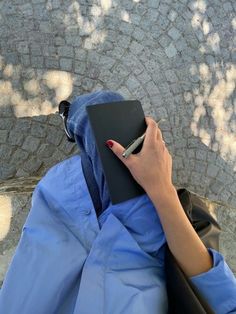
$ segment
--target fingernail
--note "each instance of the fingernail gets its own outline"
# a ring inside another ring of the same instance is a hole
[[[109,140],[106,142],[106,145],[110,148],[112,148],[113,144],[113,142]]]

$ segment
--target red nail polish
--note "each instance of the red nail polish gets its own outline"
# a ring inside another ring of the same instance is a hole
[[[113,144],[113,142],[109,140],[106,142],[106,145],[110,148],[112,148]]]

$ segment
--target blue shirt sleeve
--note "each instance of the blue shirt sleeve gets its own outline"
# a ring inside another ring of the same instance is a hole
[[[236,279],[221,253],[211,248],[208,248],[208,251],[211,255],[213,259],[213,267],[208,271],[195,276],[189,277],[191,281],[198,289],[206,299],[212,307],[216,314],[236,313]]]

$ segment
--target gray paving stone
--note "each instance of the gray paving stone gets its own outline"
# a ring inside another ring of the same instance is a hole
[[[141,20],[141,16],[136,14],[132,14],[131,12],[130,16],[130,20],[133,22],[131,23],[138,26]]]
[[[231,196],[231,193],[228,191],[224,189],[225,190],[221,191],[220,195],[220,199],[227,204]]]
[[[233,11],[233,8],[230,2],[225,2],[223,5],[224,11],[228,13],[229,13]]]
[[[45,66],[50,69],[50,68],[54,69],[58,69],[59,67],[59,60],[55,58],[51,57],[45,57]]]
[[[29,47],[27,42],[21,42],[17,43],[17,51],[22,54],[26,54],[29,53]]]
[[[168,82],[174,83],[172,82],[177,82],[178,80],[177,76],[175,75],[175,71],[171,70],[166,70],[165,72],[165,76]]]
[[[58,48],[58,55],[64,57],[73,58],[74,56],[74,51],[73,47],[65,46],[61,46],[59,47]]]
[[[44,58],[40,56],[31,56],[31,66],[37,68],[43,68],[44,66]],[[45,64],[49,67],[51,67],[52,61],[50,63],[48,58],[47,60],[46,58]],[[52,60],[52,58],[49,59]]]
[[[134,26],[130,24],[128,24],[125,22],[121,22],[120,25],[119,30],[120,28],[120,31],[126,35],[130,35],[132,32],[134,28]]]
[[[13,145],[21,146],[24,140],[25,136],[25,134],[17,132],[16,130],[11,130],[13,131],[10,131],[8,139],[8,144]]]
[[[95,83],[94,80],[88,78],[84,78],[81,82],[81,85],[84,90],[88,92],[92,90],[94,86]]]
[[[158,15],[158,17],[157,22],[159,26],[163,31],[167,29],[169,25],[169,21],[166,17],[165,15]]]
[[[39,28],[41,32],[46,33],[51,33],[52,29],[51,28],[51,23],[48,21],[41,21]]]
[[[154,81],[149,81],[145,86],[146,91],[147,91],[150,96],[154,96],[158,94],[159,96],[160,92],[158,88],[153,82]]]
[[[29,173],[25,171],[21,168],[20,167],[17,171],[15,176],[17,177],[15,178],[22,178],[20,177],[26,178],[30,176],[30,173]]]
[[[86,69],[86,65],[80,61],[74,61],[74,70],[76,74],[77,74],[77,73],[82,75],[84,74]]]
[[[40,140],[32,136],[27,136],[23,144],[22,148],[27,151],[32,153],[36,151],[39,145],[40,141]]]
[[[65,58],[61,58],[59,64],[60,62],[60,68],[63,70],[68,71],[72,71],[73,60],[71,59]]]
[[[175,41],[176,41],[180,38],[181,34],[175,27],[173,27],[168,31],[168,35]]]
[[[196,159],[206,161],[207,157],[207,151],[202,151],[204,150],[198,151],[200,150],[196,151]]]
[[[48,119],[49,118],[45,115],[38,115],[40,116],[35,116],[31,117],[32,122],[33,121],[36,121],[42,123],[46,123],[46,122]],[[33,122],[32,123],[33,125]]]
[[[63,136],[64,136],[64,132],[53,126],[48,126],[47,131],[47,141],[52,144],[56,145],[56,146],[60,144],[61,141]]]
[[[36,122],[32,122],[32,124],[31,131],[30,131],[32,136],[34,137],[38,137],[41,138],[45,137],[46,133],[46,125],[42,125],[42,124]]]
[[[171,44],[169,46],[165,48],[165,52],[168,58],[170,58],[174,57],[177,53],[177,51],[173,43],[169,43]]]
[[[41,166],[42,165],[42,161],[40,161],[36,156],[32,156],[25,162],[24,162],[23,166],[23,170],[29,174],[32,175],[36,173],[37,173],[37,172]]]
[[[16,169],[14,165],[8,166],[4,165],[0,165],[0,179],[3,180],[4,180],[14,177],[15,173],[16,173]]]
[[[176,18],[178,14],[175,10],[171,9],[168,15],[168,19],[169,18],[171,22],[175,22],[174,21]]]
[[[159,44],[164,48],[168,47],[169,46],[171,42],[171,38],[168,36],[164,34],[160,36],[158,40],[159,40]]]
[[[217,157],[217,154],[215,152],[209,151],[208,150],[207,157],[208,162],[213,163],[214,163]]]
[[[181,89],[179,85],[177,84],[171,84],[170,86],[172,91],[174,95],[179,94],[181,91]]]
[[[7,130],[12,128],[15,121],[15,119],[13,118],[5,118],[1,117],[0,122],[0,130],[4,130],[8,129]]]
[[[126,85],[128,89],[128,90],[132,92],[133,91],[140,86],[140,84],[138,80],[134,78],[136,77],[132,76],[129,76],[128,80],[127,81]]]
[[[50,115],[48,121],[48,123],[56,126],[61,126],[63,125],[61,117],[60,118],[59,114],[52,114],[54,115]],[[43,125],[40,126],[43,127],[46,129],[46,126],[45,125],[41,126]]]
[[[233,179],[232,172],[231,174],[227,174],[225,171],[225,168],[224,170],[222,169],[221,168],[217,176],[217,179],[224,183],[232,183],[236,180]]]
[[[112,68],[115,63],[115,60],[113,58],[106,56],[101,56],[99,64],[105,69],[109,69]]]
[[[27,159],[29,155],[29,153],[24,150],[23,150],[20,148],[18,148],[13,154],[11,159],[11,163],[18,165],[20,165],[23,161]]]
[[[135,41],[132,41],[130,47],[130,51],[135,55],[139,55],[142,51],[144,48],[142,45]]]
[[[155,9],[157,9],[159,7],[160,1],[161,0],[148,0],[148,7]]]
[[[10,118],[8,117],[12,118],[12,108],[9,106],[3,106],[5,107],[1,107],[0,114],[1,112],[1,119],[7,117],[5,118]]]
[[[203,161],[200,161],[196,160],[195,165],[195,170],[199,173],[203,173],[201,174],[205,173],[207,165],[207,163]]]
[[[146,34],[143,30],[138,27],[136,27],[133,32],[132,35],[133,38],[138,41],[141,41],[145,38]]]
[[[64,137],[61,143],[60,144],[59,148],[62,152],[63,153],[67,156],[68,155],[73,155],[78,153],[78,148],[76,144],[68,141],[66,137],[64,135]]]
[[[51,145],[46,143],[47,144],[43,143],[39,148],[37,152],[37,156],[40,158],[46,158],[51,157],[55,150],[55,147]]]
[[[52,9],[56,9],[60,8],[60,4],[61,5],[59,0],[52,0]]]
[[[54,42],[55,46],[64,46],[65,44],[65,39],[61,37],[57,36],[55,39],[55,44]]]
[[[29,3],[21,5],[21,12],[22,12],[24,16],[31,16],[33,13],[33,8],[31,4]]]
[[[201,185],[201,173],[194,171],[192,171],[191,174],[190,178],[190,182],[194,183],[196,186]]]
[[[36,43],[31,43],[30,46],[30,51],[33,56],[42,56],[42,46],[40,44]]]
[[[170,9],[170,8],[167,4],[163,3],[160,3],[159,8],[160,13],[164,15],[162,16],[166,16]]]
[[[210,186],[210,190],[217,195],[220,193],[224,186],[223,185],[221,181],[215,180],[213,184]]]
[[[0,159],[2,164],[4,163],[1,161],[5,160],[9,161],[9,159],[12,153],[13,149],[13,148],[5,144],[1,144],[0,155]]]
[[[6,130],[0,130],[0,145],[2,143],[6,143],[8,135],[8,131]]]

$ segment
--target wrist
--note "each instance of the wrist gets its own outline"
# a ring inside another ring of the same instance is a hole
[[[178,195],[174,185],[173,184],[160,188],[154,186],[146,191],[150,199],[153,201],[155,200],[155,203],[158,203],[159,206],[168,202],[169,202],[177,197],[178,199]]]

